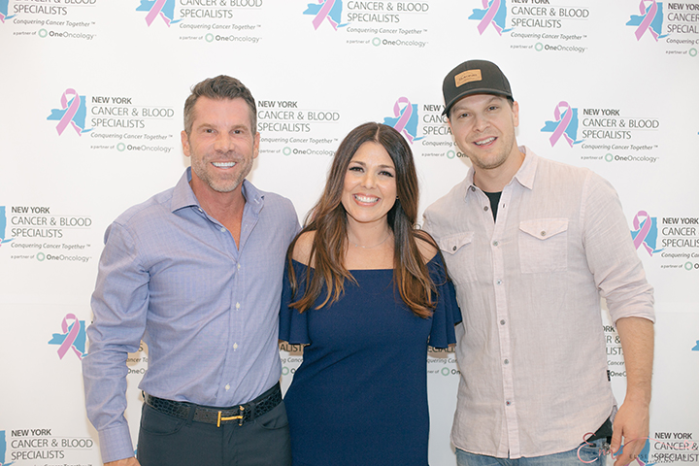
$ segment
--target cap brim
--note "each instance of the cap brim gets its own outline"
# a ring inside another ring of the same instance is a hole
[[[497,95],[513,99],[512,94],[502,91],[492,89],[488,88],[481,88],[477,89],[470,89],[460,94],[458,94],[444,110],[442,115],[448,115],[453,105],[463,98],[470,95],[479,94],[486,94]]]

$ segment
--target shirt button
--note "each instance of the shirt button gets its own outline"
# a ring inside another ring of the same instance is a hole
[[[484,211],[488,211],[489,209],[488,205],[487,207],[486,205],[483,209]]]
[[[506,406],[510,406],[512,404],[510,400],[508,400],[505,402]]]
[[[228,384],[224,387],[227,392],[230,388],[230,385]]]
[[[498,244],[498,241],[493,241],[493,246],[498,246],[499,242]]]
[[[500,320],[500,324],[503,325],[505,325],[506,321],[503,319],[504,320]]]
[[[240,307],[240,303],[236,303],[236,309],[240,309],[241,305]]]
[[[543,237],[546,236],[546,232],[545,231],[541,231],[540,235]]]
[[[238,262],[237,267],[237,269],[240,270],[241,268],[241,266]]]
[[[235,351],[236,349],[237,351],[238,346],[237,343],[234,343],[233,347]]]
[[[501,285],[502,284],[502,280],[500,279],[499,278],[496,282],[497,285]]]
[[[457,250],[457,246],[453,246],[452,250],[455,251]]]
[[[504,362],[505,365],[508,365],[509,364],[509,360],[507,359],[505,359]]]
[[[475,192],[476,188],[473,186],[470,187],[471,191]]]

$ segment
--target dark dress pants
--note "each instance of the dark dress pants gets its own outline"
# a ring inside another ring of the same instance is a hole
[[[237,421],[222,423],[219,428],[214,424],[203,423],[174,417],[157,411],[144,403],[138,442],[137,456],[141,466],[230,466],[291,466],[291,458],[289,429],[285,406],[283,400],[278,406],[261,416],[240,426]]]

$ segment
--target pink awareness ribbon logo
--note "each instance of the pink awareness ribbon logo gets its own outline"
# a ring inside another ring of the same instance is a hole
[[[406,126],[410,120],[412,113],[412,107],[411,103],[408,98],[404,97],[400,97],[395,103],[393,108],[394,116],[399,118],[397,122],[394,127],[395,130],[403,134],[411,144],[413,140],[413,136],[407,131]],[[406,105],[401,112],[400,105],[401,103],[405,103]]]
[[[647,11],[645,4],[647,0],[641,0],[639,7],[641,15],[645,15],[643,20],[635,32],[638,41],[648,29],[656,41],[658,40],[658,33],[650,27],[655,18],[658,11],[658,8],[656,0],[650,0],[652,4]]]
[[[78,134],[81,135],[82,130],[72,121],[78,111],[80,106],[81,100],[77,92],[73,89],[68,89],[62,94],[61,101],[62,110],[67,110],[60,120],[56,128],[59,135],[62,134],[69,124],[71,124]],[[69,105],[68,95],[75,95]]]
[[[488,7],[488,0],[482,0],[483,8],[487,10],[483,18],[479,24],[477,28],[480,34],[482,35],[488,26],[492,23],[493,27],[495,28],[499,35],[502,35],[502,28],[496,24],[493,20],[499,9],[501,4],[500,0],[492,0],[492,3],[490,7]]]
[[[652,219],[646,211],[639,211],[634,218],[633,225],[635,230],[640,230],[634,239],[634,245],[637,250],[642,244],[651,256],[652,256],[653,251],[646,242],[646,239],[651,229],[652,223]],[[641,222],[644,217],[645,221]]]
[[[558,123],[550,139],[551,145],[553,147],[562,135],[572,148],[574,141],[565,133],[572,119],[572,110],[569,104],[565,100],[558,103],[555,109],[554,114],[555,119]],[[564,108],[563,118],[561,118],[561,108]]]
[[[167,0],[156,0],[153,6],[147,15],[146,18],[147,25],[150,26],[159,14],[163,19],[169,28],[170,25],[170,20],[161,12]]]
[[[69,313],[63,319],[61,327],[63,333],[67,333],[66,338],[57,351],[60,359],[62,359],[71,347],[77,355],[79,359],[83,359],[83,354],[78,349],[73,346],[81,330],[81,325],[75,314]],[[69,327],[68,322],[70,319],[74,322],[69,333],[68,332]]]
[[[337,24],[329,15],[330,12],[335,4],[335,0],[325,0],[325,2],[312,22],[313,26],[317,30],[325,19],[327,19],[334,29],[337,30]],[[323,0],[319,0],[318,4],[319,3],[323,3]]]

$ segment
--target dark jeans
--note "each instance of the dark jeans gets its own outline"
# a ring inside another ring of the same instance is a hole
[[[203,423],[174,417],[160,412],[145,404],[143,406],[137,453],[138,460],[142,466],[174,466],[183,465],[229,466],[291,466],[291,458],[289,429],[285,406],[283,400],[278,406],[261,416],[240,426],[235,422],[227,422],[218,427],[214,424]]]

